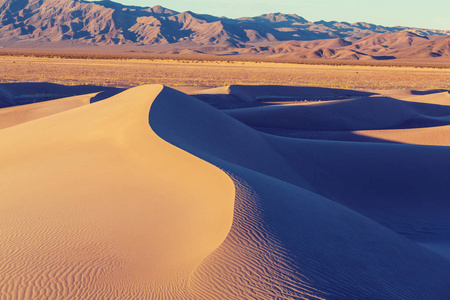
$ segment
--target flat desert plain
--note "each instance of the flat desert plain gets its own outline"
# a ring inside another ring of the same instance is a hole
[[[450,117],[449,70],[442,69],[311,66],[244,63],[191,62],[79,60],[13,57],[1,57],[0,114],[0,299],[421,299],[450,299]],[[219,86],[214,88],[170,88],[184,85]]]
[[[57,57],[26,56],[0,56],[0,82],[49,82],[67,85],[95,85],[121,87],[130,87],[148,84],[161,84],[172,87],[189,86],[215,87],[233,85],[270,85],[311,86],[350,89],[417,89],[421,90],[438,89],[450,89],[450,68],[428,68],[416,66],[403,67],[376,65],[371,66],[355,65],[331,65],[319,64],[315,65],[261,62],[191,60],[122,58],[118,59],[88,59]]]

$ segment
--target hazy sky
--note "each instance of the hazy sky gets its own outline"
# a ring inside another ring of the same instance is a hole
[[[378,0],[372,1],[362,0],[265,0],[112,0],[128,5],[149,6],[160,5],[180,12],[190,10],[194,12],[234,18],[245,16],[253,16],[272,12],[295,13],[311,21],[326,20],[344,21],[351,22],[364,21],[376,24],[390,26],[400,25],[407,26],[450,30],[450,0]]]

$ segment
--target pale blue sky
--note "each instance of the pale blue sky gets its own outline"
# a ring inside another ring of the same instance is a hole
[[[361,21],[388,26],[400,25],[414,27],[450,30],[450,0],[377,0],[373,1],[361,0],[275,0],[161,0],[112,0],[127,5],[149,6],[160,5],[178,11],[190,10],[194,12],[234,18],[245,16],[253,16],[272,12],[295,13],[311,21],[319,20],[356,22]]]

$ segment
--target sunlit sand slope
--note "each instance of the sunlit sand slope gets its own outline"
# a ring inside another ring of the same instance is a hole
[[[166,87],[157,85],[133,88],[98,102],[79,107],[67,105],[61,100],[46,103],[52,114],[27,119],[0,130],[0,263],[0,295],[6,299],[370,299],[450,299],[450,205],[447,200],[450,193],[450,152],[443,128],[450,125],[450,112],[444,103],[446,96],[443,91],[435,97],[402,93],[402,97],[332,89],[237,86],[207,91],[197,98]],[[8,118],[25,113],[32,106],[22,106],[3,112]],[[443,147],[425,145],[427,130],[433,130],[435,136],[430,143],[447,145]],[[304,104],[295,103],[297,99],[310,99]]]
[[[189,275],[198,264],[223,242],[231,226],[235,189],[229,177],[213,166],[163,141],[152,132],[148,123],[148,115],[152,101],[161,90],[161,86],[147,86],[130,90],[104,101],[1,130],[0,179],[1,188],[0,213],[0,293],[4,299],[112,299],[189,298],[187,286]]]
[[[94,94],[88,94],[86,95],[74,96],[55,100],[36,103],[20,106],[14,106],[0,109],[0,129],[9,127],[58,113],[85,105],[90,103],[90,99],[96,95]]]

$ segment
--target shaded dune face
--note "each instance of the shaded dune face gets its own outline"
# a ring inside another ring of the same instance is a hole
[[[5,128],[0,130],[0,230],[0,296],[13,299],[399,299],[445,299],[450,297],[450,258],[447,251],[450,234],[448,217],[449,143],[444,130],[450,123],[446,94],[389,96],[330,89],[267,87],[234,87],[207,95],[220,99],[222,108],[231,97],[233,109],[218,110],[195,97],[158,85],[133,88],[95,103],[95,94],[3,110]],[[306,97],[328,101],[299,104],[293,100]],[[441,143],[444,147],[429,146]]]
[[[448,273],[448,263],[442,252],[431,252],[416,244],[431,239],[445,248],[449,225],[445,217],[450,210],[445,200],[450,191],[445,183],[448,178],[448,147],[438,147],[391,144],[381,141],[371,143],[300,139],[263,134],[237,121],[249,120],[258,123],[257,129],[274,127],[281,129],[290,119],[304,124],[310,110],[315,108],[317,119],[328,126],[349,126],[348,134],[353,134],[351,126],[376,126],[403,124],[413,118],[435,117],[448,122],[446,107],[381,98],[360,98],[305,105],[277,106],[227,110],[225,114],[172,90],[163,90],[150,111],[150,124],[157,134],[167,141],[226,170],[235,181],[237,193],[233,226],[226,240],[197,270],[194,277],[214,283],[208,290],[210,297],[284,298],[289,298],[292,292],[289,279],[295,282],[297,297],[336,299],[360,298],[375,299],[438,299],[449,295],[449,280],[441,276]],[[251,253],[256,247],[258,252],[258,261],[242,260],[243,253]],[[281,276],[266,276],[256,269],[263,264],[267,274],[276,270]],[[247,105],[249,99],[244,89],[239,97],[243,97]],[[253,222],[246,214],[249,210],[258,221]],[[331,118],[319,117],[322,109],[329,116],[336,115]],[[433,161],[419,161],[423,156],[433,157]],[[277,269],[284,260],[289,268]],[[266,283],[274,288],[257,290]],[[263,96],[268,88],[260,87],[260,92]],[[191,123],[192,127],[176,125]],[[293,95],[284,95],[291,101]],[[254,100],[259,97],[252,91]],[[234,265],[239,260],[240,269]],[[434,170],[441,176],[433,176]],[[259,246],[253,247],[251,241]]]

